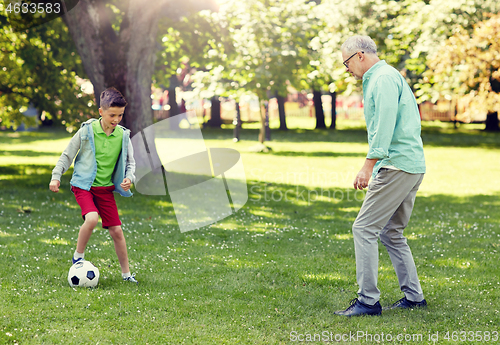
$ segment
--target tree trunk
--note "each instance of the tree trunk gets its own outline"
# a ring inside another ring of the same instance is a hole
[[[316,116],[316,125],[315,129],[322,129],[326,128],[324,112],[323,110],[321,96],[321,91],[317,90],[313,90],[313,100]]]
[[[241,114],[240,109],[239,102],[236,102],[235,109],[236,107],[236,113],[235,117],[233,121],[233,125],[235,126],[233,132],[233,141],[237,142],[239,141],[239,137],[242,124],[241,119]]]
[[[266,107],[265,122],[265,131],[266,141],[271,141],[271,136],[269,112],[269,102]]]
[[[270,141],[271,139],[271,133],[269,125],[269,102],[267,99],[266,101],[262,101],[260,102],[261,106],[260,105],[261,115],[261,127],[259,133],[259,141],[262,145],[265,141]]]
[[[168,89],[168,95],[169,95],[168,99],[168,103],[170,107],[169,113],[170,117],[174,116],[179,114],[179,107],[177,101],[176,102],[177,97],[176,92],[177,82],[177,78],[175,75],[170,78],[170,85]]]
[[[94,93],[97,105],[99,108],[99,94],[106,88],[104,63],[105,51],[109,46],[104,44],[111,40],[103,35],[103,31],[109,32],[103,28],[102,22],[107,19],[103,18],[104,12],[98,12],[103,7],[96,4],[92,4],[87,0],[82,0],[69,12],[62,17],[75,44],[77,50],[81,58],[84,69],[94,88]],[[122,52],[128,48],[122,46],[119,50]],[[123,53],[118,55],[123,58]]]
[[[168,16],[174,20],[191,13],[206,9],[217,9],[215,1],[199,0],[193,0],[181,3],[170,0],[141,1],[133,0],[124,0],[117,2],[109,0],[79,0],[78,4],[62,17],[69,30],[82,61],[83,66],[87,75],[94,87],[94,93],[98,107],[100,93],[108,87],[114,86],[123,93],[128,103],[122,122],[134,135],[153,124],[153,113],[151,107],[151,85],[156,56],[156,41],[159,21],[161,16]],[[115,31],[112,25],[116,24],[117,17],[110,8],[105,5],[112,3],[123,12],[122,20],[119,24],[119,32]]]
[[[79,0],[79,3],[62,17],[72,37],[87,75],[94,87],[94,93],[98,107],[101,91],[112,86],[122,92],[128,103],[121,123],[131,131],[131,137],[138,143],[134,152],[136,163],[136,175],[139,183],[139,176],[150,168],[163,180],[161,163],[155,145],[155,127],[153,127],[153,112],[151,106],[151,87],[156,58],[158,23],[161,16],[168,16],[178,18],[187,13],[204,9],[210,6],[209,1],[196,0],[180,3],[169,0],[144,1],[130,0],[115,1],[107,0]],[[121,24],[111,8],[106,5],[111,3],[118,7],[122,14]],[[119,24],[119,32],[115,31],[112,25]],[[90,115],[97,116],[97,112]]]
[[[151,106],[151,84],[156,55],[156,42],[159,14],[158,9],[164,2],[160,1],[148,6],[139,1],[129,1],[124,4],[126,11],[120,26],[120,30],[118,34],[111,25],[114,14],[104,1],[80,0],[78,4],[68,13],[63,18],[75,43],[86,73],[94,87],[94,93],[97,105],[100,106],[100,93],[105,89],[112,86],[122,92],[128,103],[121,123],[131,131],[131,137],[153,124],[153,114]],[[137,164],[147,164],[148,157],[136,157]],[[157,158],[156,147],[152,146],[148,148],[151,156]],[[97,112],[89,115],[97,116]]]
[[[491,112],[487,114],[487,117],[485,123],[486,125],[484,130],[487,131],[497,132],[500,131],[499,123],[498,114],[497,112]]]
[[[174,130],[178,130],[181,119],[179,115],[179,107],[177,101],[176,88],[178,84],[177,77],[174,75],[170,77],[170,82],[168,90],[168,103],[170,107],[169,112],[169,119],[170,117],[169,123],[171,127],[170,129]]]
[[[139,1],[129,1],[128,19],[124,19],[122,25],[126,22],[130,23],[129,28],[130,34],[123,34],[123,40],[129,39],[127,56],[126,97],[130,103],[128,107],[127,118],[123,124],[132,131],[132,135],[153,124],[153,112],[151,106],[151,85],[154,69],[156,57],[156,40],[159,16],[156,13],[154,5],[149,8]],[[116,66],[119,71],[121,66]],[[120,28],[121,33],[124,31]],[[154,150],[156,154],[156,148]]]
[[[208,127],[213,127],[220,128],[222,123],[221,118],[221,103],[218,96],[215,96],[211,98],[211,115],[210,119],[207,123]]]
[[[284,105],[285,101],[285,97],[279,95],[277,91],[276,93],[276,97],[278,105],[279,119],[280,123],[279,130],[288,130],[286,122],[285,106]]]
[[[331,122],[330,129],[336,129],[336,100],[337,94],[336,92],[332,92],[330,93],[331,97],[331,117],[332,121]]]
[[[113,86],[123,93],[128,104],[121,124],[130,129],[133,135],[153,124],[153,113],[151,107],[151,83],[156,55],[155,50],[159,16],[157,6],[162,2],[158,2],[153,6],[144,6],[138,1],[129,1],[127,10],[120,26],[118,35],[111,25],[113,14],[104,1],[96,2],[88,0],[82,0],[70,11],[63,18],[75,43],[86,72],[94,87],[94,93],[98,107],[100,94],[105,88]]]
[[[485,131],[492,131],[496,132],[500,131],[498,113],[496,112],[488,112],[485,124],[486,124],[485,129]],[[500,81],[492,77],[494,76],[490,76],[490,79],[491,91],[496,93],[500,93]]]

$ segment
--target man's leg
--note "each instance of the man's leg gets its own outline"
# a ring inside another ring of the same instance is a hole
[[[407,227],[413,208],[417,191],[423,178],[423,174],[420,180],[414,187],[406,197],[403,202],[398,208],[380,234],[381,241],[385,246],[388,252],[397,275],[400,287],[409,301],[414,302],[421,302],[424,298],[422,290],[418,277],[416,268],[412,254],[406,238],[403,234],[403,230]]]
[[[378,238],[381,231],[395,212],[403,202],[407,196],[419,182],[421,179],[422,174],[410,174],[402,171],[385,169],[381,169],[371,183],[360,211],[353,225],[353,233],[355,248],[357,279],[359,289],[358,291],[359,301],[368,305],[373,305],[380,299],[380,292],[377,287],[378,275]]]

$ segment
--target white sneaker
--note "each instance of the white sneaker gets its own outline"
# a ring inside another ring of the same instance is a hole
[[[135,278],[135,274],[132,275],[126,278],[123,278],[124,281],[128,281],[134,283],[136,283],[138,286],[138,282]]]

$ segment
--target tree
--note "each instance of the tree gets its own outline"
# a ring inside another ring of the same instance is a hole
[[[320,6],[310,6],[306,12],[309,18],[308,25],[303,34],[304,38],[301,47],[300,54],[302,61],[298,70],[298,74],[295,78],[299,83],[298,88],[308,89],[312,89],[313,95],[313,102],[315,110],[316,124],[315,128],[318,129],[326,128],[325,119],[322,101],[322,91],[327,90],[331,80],[328,68],[322,61],[322,46],[320,45],[321,37],[325,37],[324,33],[327,26],[327,22],[320,11]]]
[[[498,39],[500,35],[500,15],[497,14],[486,20],[475,25],[471,34],[462,28],[457,29],[456,33],[445,42],[429,62],[429,69],[426,74],[431,84],[436,97],[444,96],[450,99],[460,98],[468,103],[464,116],[474,121],[476,114],[487,113],[486,130],[493,131],[500,131],[498,115],[500,111],[500,43]]]
[[[447,39],[460,27],[470,33],[474,24],[484,19],[487,12],[497,13],[500,8],[500,3],[495,0],[408,0],[400,1],[378,0],[324,0],[317,6],[319,15],[327,24],[313,40],[313,48],[320,52],[318,76],[328,75],[328,71],[323,70],[323,66],[328,66],[334,82],[333,90],[349,93],[356,88],[354,79],[345,75],[345,69],[337,62],[332,62],[332,57],[339,59],[333,52],[340,50],[340,45],[350,36],[356,34],[368,35],[373,38],[377,45],[380,57],[401,71],[410,85],[414,89],[419,101],[431,99],[431,85],[428,79],[423,78],[423,74],[426,70],[428,57],[433,56],[443,42]],[[338,77],[343,75],[344,83]]]
[[[97,103],[100,93],[109,86],[114,86],[123,92],[129,104],[122,122],[134,134],[153,124],[153,118],[151,106],[151,86],[158,46],[157,38],[160,18],[165,17],[178,18],[187,13],[198,11],[213,4],[197,0],[187,0],[180,3],[169,0],[148,1],[142,0],[130,0],[126,1],[110,0],[97,1],[87,0],[80,0],[79,4],[72,10],[67,13],[63,18],[75,43],[86,72],[94,87]]]
[[[370,1],[356,0],[325,0],[313,9],[319,30],[310,41],[311,57],[310,62],[305,71],[305,77],[301,80],[313,89],[317,119],[316,128],[326,128],[322,114],[321,95],[322,91],[329,91],[332,99],[332,122],[329,128],[336,129],[336,102],[337,93],[344,93],[349,94],[360,88],[354,77],[349,75],[342,64],[340,48],[343,42],[349,37],[356,34],[367,35],[373,38],[376,43],[381,58],[392,57],[392,51],[387,55],[387,37],[402,9],[398,2],[385,0],[374,0]]]
[[[210,52],[214,49],[216,44],[223,41],[221,35],[225,32],[212,21],[209,20],[211,12],[207,11],[201,11],[184,17],[179,20],[175,20],[168,18],[161,21],[160,26],[162,48],[158,55],[154,76],[154,83],[159,86],[169,89],[169,103],[171,107],[170,115],[175,115],[179,112],[174,109],[178,107],[175,101],[175,88],[179,87],[184,91],[191,91],[191,77],[192,71],[196,69],[203,70],[213,56]],[[212,107],[212,117],[216,112]],[[216,103],[217,97],[212,97]],[[219,123],[220,121],[220,111],[219,113]]]
[[[20,22],[12,22],[13,18],[6,16],[4,5],[0,2],[0,124],[15,128],[27,120],[22,114],[30,104],[38,110],[39,114],[44,121],[65,125],[70,132],[76,129],[81,122],[92,116],[93,98],[82,92],[81,81],[85,76],[78,54],[66,27],[60,18],[35,27],[30,27],[29,18],[25,19],[26,23]]]
[[[220,95],[232,97],[238,101],[240,96],[249,93],[256,95],[264,104],[270,97],[277,96],[280,112],[280,128],[286,129],[283,101],[286,95],[288,85],[299,87],[298,71],[308,58],[305,53],[309,37],[307,33],[311,26],[312,17],[308,14],[313,5],[304,0],[281,1],[271,0],[229,1],[221,1],[219,12],[211,14],[211,20],[226,31],[221,37],[223,42],[215,45],[212,55],[214,60],[206,65],[206,71],[200,71],[195,77],[195,88],[200,94],[211,97],[210,93],[219,90]],[[262,117],[262,123],[266,122],[264,111]],[[261,133],[260,138],[266,137]]]
[[[429,92],[430,85],[422,76],[428,67],[427,60],[436,54],[441,45],[459,29],[471,32],[475,24],[486,19],[487,13],[497,13],[500,9],[500,3],[495,0],[406,0],[401,3],[400,15],[395,19],[393,27],[389,32],[390,36],[386,39],[387,51],[393,52],[393,56],[387,56],[388,61],[402,70],[409,84],[415,91],[419,101],[430,100],[432,96]]]

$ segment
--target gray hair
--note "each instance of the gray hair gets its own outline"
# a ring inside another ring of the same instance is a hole
[[[368,36],[355,35],[349,38],[341,45],[341,50],[346,52],[346,54],[350,55],[360,51],[371,54],[377,54],[377,47],[374,41]]]

